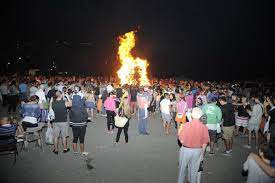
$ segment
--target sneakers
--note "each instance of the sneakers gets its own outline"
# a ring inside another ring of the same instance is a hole
[[[68,148],[66,149],[65,150],[64,148],[63,153],[66,153],[70,151],[70,149]]]
[[[227,156],[231,156],[231,154],[230,149],[229,151],[225,151],[224,150],[223,155]]]
[[[18,140],[17,138],[17,143],[23,142],[25,141],[21,138],[19,138]]]
[[[209,156],[213,156],[214,154],[214,152],[209,152]]]
[[[111,130],[106,132],[109,134],[113,134],[114,132],[114,130]]]
[[[86,152],[82,152],[81,154],[82,156],[86,156],[90,153]]]
[[[251,145],[244,145],[244,148],[251,149]]]
[[[57,155],[58,154],[58,150],[57,152],[54,148],[53,153]]]

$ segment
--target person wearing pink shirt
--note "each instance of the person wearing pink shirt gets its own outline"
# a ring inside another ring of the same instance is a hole
[[[185,95],[185,100],[187,104],[188,109],[192,109],[193,108],[193,104],[194,96],[190,91],[186,97]]]
[[[104,105],[107,115],[107,126],[108,132],[109,134],[115,132],[113,131],[115,126],[114,118],[116,115],[116,111],[115,96],[113,92],[111,92],[109,96],[106,100],[105,99]],[[111,131],[111,127],[112,125],[112,129]]]
[[[177,123],[182,123],[186,122],[186,112],[188,107],[187,106],[187,102],[186,104],[184,96],[185,95],[181,94],[180,93],[179,100],[176,105],[176,120],[175,118],[176,124],[175,123],[176,128],[178,127]]]
[[[193,107],[193,103],[194,97],[193,93],[191,91],[187,92],[187,95],[185,96],[185,100],[187,104],[188,109],[186,115],[186,116],[189,122],[190,121],[192,120],[191,115],[191,111]]]

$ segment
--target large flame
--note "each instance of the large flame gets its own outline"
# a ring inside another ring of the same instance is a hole
[[[139,84],[141,86],[145,86],[150,85],[147,75],[147,71],[146,69],[148,66],[147,60],[139,58],[139,57],[135,58],[131,55],[131,51],[135,46],[135,33],[136,32],[133,31],[126,33],[122,36],[119,37],[119,47],[118,52],[119,60],[122,66],[121,67],[117,72],[118,76],[120,79],[120,84],[122,85],[126,84],[131,85],[135,85]],[[135,73],[137,70],[139,77],[138,82],[135,77]]]

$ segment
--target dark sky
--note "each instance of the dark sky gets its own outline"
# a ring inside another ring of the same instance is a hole
[[[44,69],[54,58],[61,70],[83,73],[99,74],[112,73],[116,64],[117,36],[139,27],[137,47],[135,54],[148,58],[150,65],[150,72],[154,75],[166,74],[185,75],[197,79],[218,79],[253,78],[266,75],[271,77],[274,72],[272,65],[275,59],[274,48],[275,42],[274,15],[270,1],[252,1],[232,0],[228,1],[214,0],[208,1],[186,0],[177,1],[151,0],[122,1],[90,0],[49,0],[45,1],[39,0],[33,1],[10,1],[9,5],[2,7],[1,16],[1,63],[17,55],[24,56],[29,55],[32,62],[36,62]],[[61,46],[56,47],[55,40],[67,41],[69,45],[65,48]],[[24,46],[20,49],[16,49],[16,43],[19,39]],[[92,45],[81,45],[88,42]]]

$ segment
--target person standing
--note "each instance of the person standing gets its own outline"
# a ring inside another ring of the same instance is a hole
[[[208,129],[205,125],[201,123],[200,119],[203,114],[202,110],[200,108],[196,107],[192,110],[191,117],[192,117],[192,121],[188,123],[184,123],[179,129],[178,133],[179,139],[182,145],[180,149],[179,166],[179,168],[178,183],[183,183],[185,180],[185,175],[187,167],[188,167],[190,178],[189,183],[197,183],[198,175],[199,168],[204,156],[205,150],[210,140],[209,136]]]
[[[249,116],[246,110],[247,106],[248,108],[248,102],[247,104],[246,98],[244,95],[239,101],[239,103],[237,103],[237,107],[236,122],[235,120],[236,124],[236,135],[240,134],[239,133],[240,126],[241,127],[243,127],[243,131],[241,137],[243,137],[244,139],[248,123],[248,118]]]
[[[130,90],[130,104],[132,112],[135,116],[136,113],[137,105],[137,91],[136,87],[131,87]]]
[[[148,111],[149,101],[147,97],[144,93],[144,89],[142,87],[137,95],[137,99],[138,115],[138,119],[139,123],[138,126],[139,130],[139,134],[144,135],[149,135],[148,130],[147,132],[148,124]]]
[[[85,105],[87,112],[89,116],[88,120],[90,121],[94,121],[94,116],[95,100],[94,91],[90,88],[88,88],[86,93],[85,96],[86,102],[85,100]]]
[[[19,97],[20,101],[24,101],[27,100],[27,85],[25,81],[23,79],[19,85]]]
[[[84,142],[85,138],[88,115],[88,114],[85,108],[84,103],[84,96],[80,89],[80,87],[76,86],[74,88],[73,100],[72,101],[72,106],[69,114],[71,123],[72,124],[73,138],[73,150],[76,155],[77,153],[77,144],[79,140],[80,151],[81,155],[87,155],[88,153],[84,151]]]
[[[128,120],[124,127],[118,127],[118,131],[117,132],[115,145],[117,145],[119,141],[122,130],[124,131],[125,141],[126,145],[128,142],[128,134],[129,122],[131,118],[132,114],[131,112],[131,108],[129,103],[128,96],[124,96],[124,98],[122,98],[122,103],[119,109],[119,112],[118,113],[122,116],[127,118]]]
[[[243,146],[246,148],[251,149],[251,139],[253,130],[255,132],[256,140],[255,145],[257,150],[258,148],[259,130],[260,124],[262,118],[263,112],[264,114],[263,106],[260,102],[259,97],[255,96],[254,99],[255,105],[253,105],[252,110],[247,110],[248,114],[249,114],[250,118],[248,122],[248,126],[247,128],[249,132],[248,137],[248,144]]]
[[[18,103],[18,97],[19,91],[16,85],[16,82],[14,81],[12,81],[8,89],[9,92],[8,97],[8,113],[12,115],[10,116],[13,116],[15,114]]]
[[[40,123],[41,122],[47,122],[48,110],[48,106],[47,108],[48,102],[47,104],[46,96],[44,90],[44,86],[42,83],[39,87],[39,89],[37,90],[35,95],[39,97],[39,101],[38,103],[40,107],[41,111]]]
[[[59,139],[59,135],[61,135],[62,139],[63,149],[63,153],[66,153],[70,151],[69,147],[68,149],[67,146],[67,140],[68,134],[69,124],[67,120],[67,108],[72,106],[72,102],[67,93],[65,96],[66,100],[67,101],[63,100],[63,96],[61,92],[60,91],[56,91],[55,97],[51,98],[50,104],[50,108],[54,111],[55,117],[53,121],[52,120],[52,124],[54,135],[54,148],[53,152],[56,154],[58,154]]]
[[[8,82],[7,81],[3,81],[3,82],[0,87],[0,91],[2,95],[2,101],[3,99],[2,106],[5,107],[8,103]]]
[[[225,96],[221,96],[219,99],[219,103],[221,104],[222,108],[222,115],[223,121],[222,125],[224,142],[225,142],[225,148],[226,148],[223,154],[226,155],[230,156],[232,152],[233,141],[233,137],[235,122],[234,106],[230,103],[227,103],[227,99]]]
[[[207,118],[207,123],[206,125],[208,128],[210,139],[210,150],[209,155],[213,155],[214,153],[214,145],[217,141],[217,131],[219,127],[220,129],[220,124],[222,116],[222,113],[220,108],[216,105],[217,103],[217,98],[215,97],[210,97],[209,99],[209,103],[205,105],[204,106],[202,110],[203,110],[204,114],[206,114]]]
[[[115,123],[114,118],[116,115],[116,104],[115,99],[116,97],[114,93],[112,91],[107,98],[104,103],[104,106],[106,110],[107,116],[107,128],[108,132],[106,133],[110,134],[114,132]],[[112,131],[111,129],[112,127]]]
[[[183,94],[180,94],[179,96],[179,100],[176,105],[176,115],[175,120],[177,125],[175,125],[176,129],[178,128],[178,124],[177,124],[178,122],[180,126],[180,123],[185,123],[186,121],[186,114],[187,110],[188,106],[187,108],[187,103],[185,102],[185,98]]]
[[[164,99],[160,102],[160,106],[161,114],[163,122],[163,128],[166,135],[170,134],[169,133],[169,131],[171,124],[171,118],[172,120],[171,113],[171,102],[169,96],[169,94],[167,93],[164,94]]]
[[[37,90],[38,92],[37,83],[34,81],[33,81],[30,88],[30,96],[32,96],[36,95]],[[28,97],[29,97],[29,96],[28,95]]]

